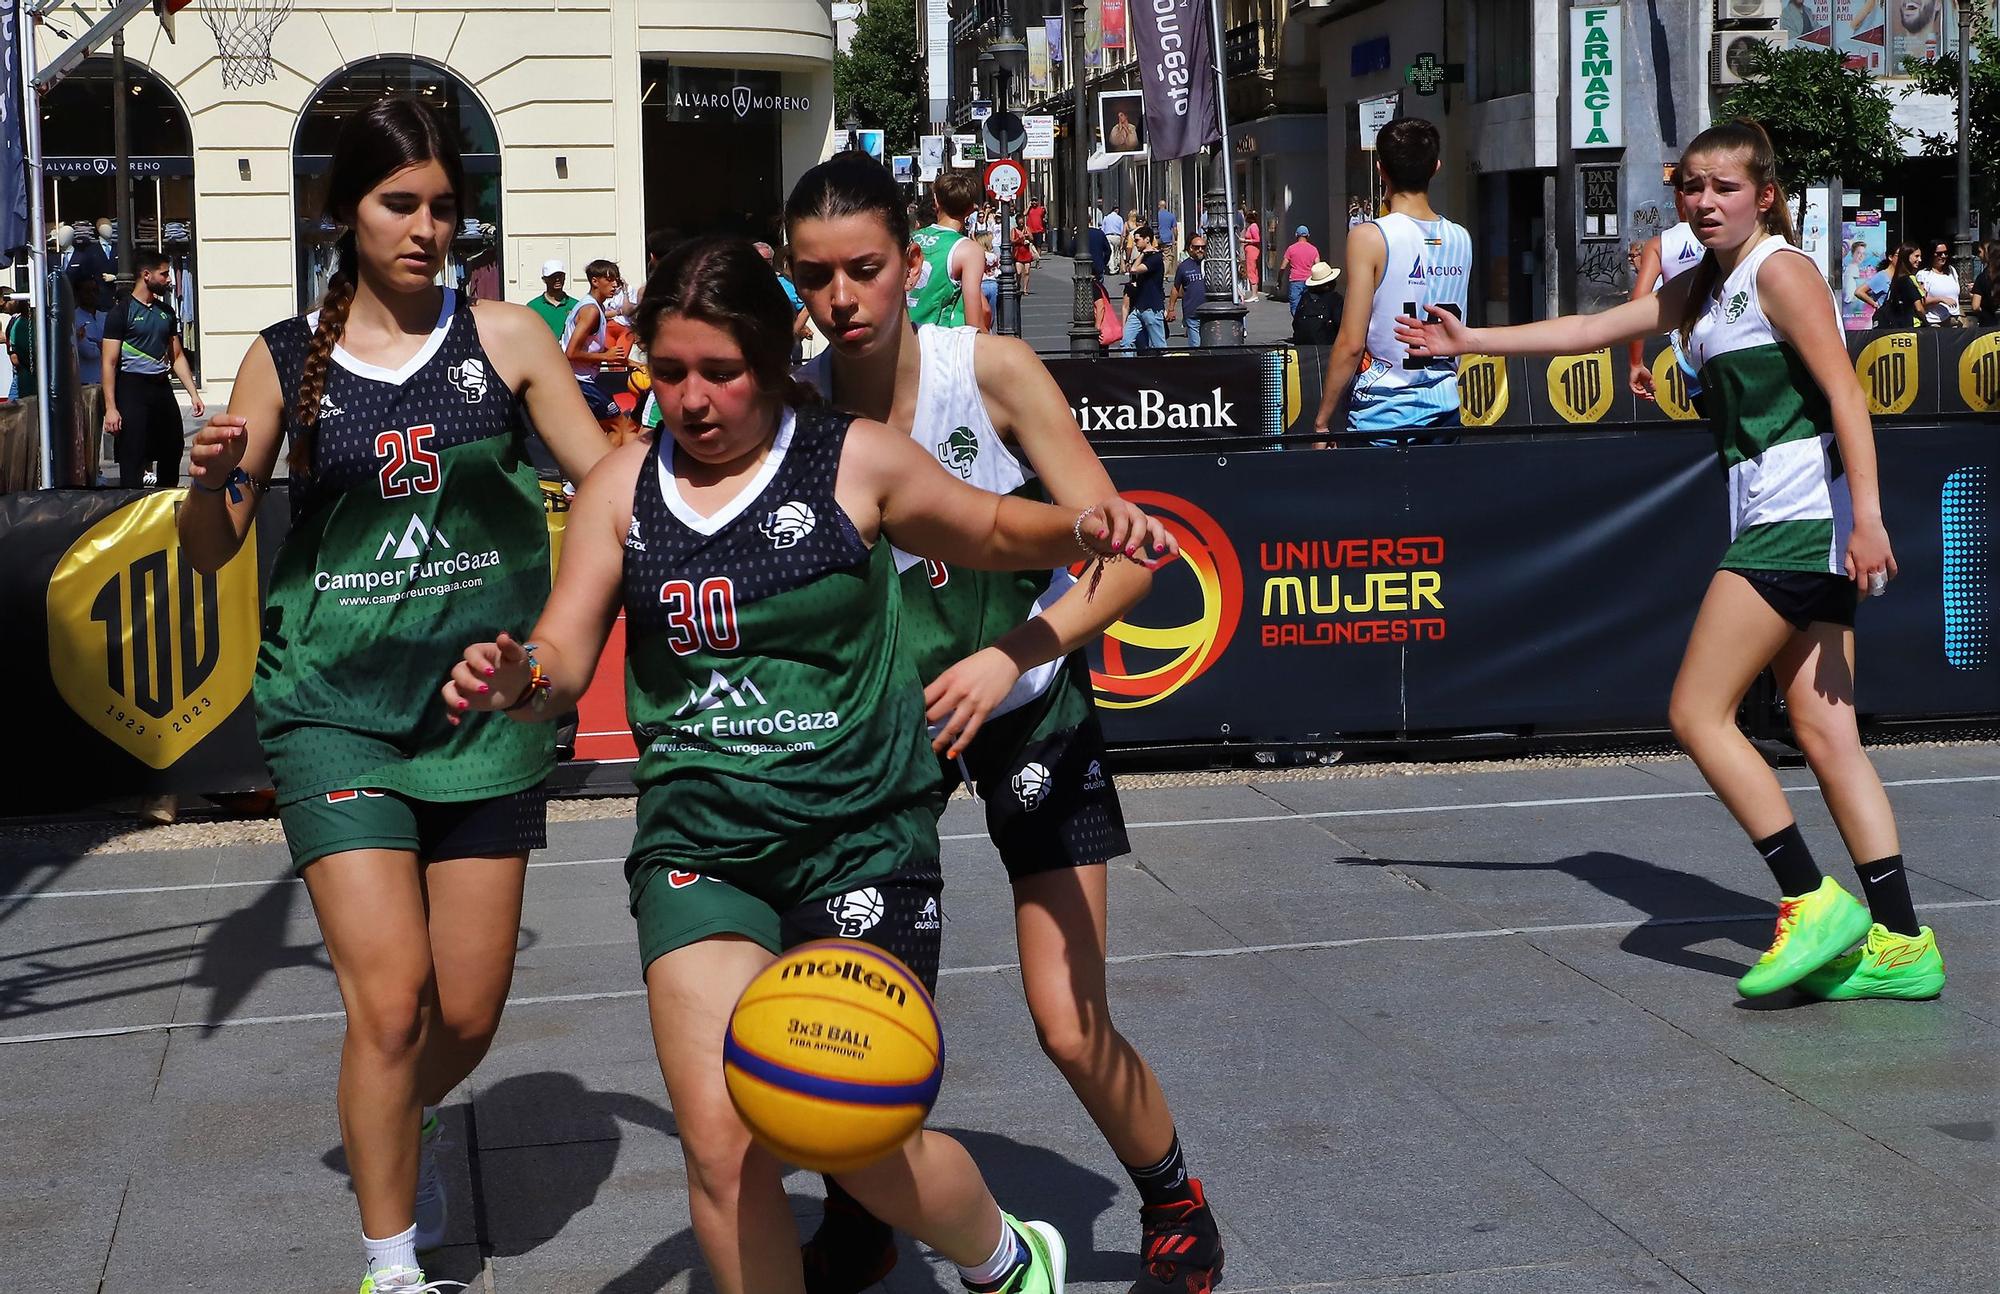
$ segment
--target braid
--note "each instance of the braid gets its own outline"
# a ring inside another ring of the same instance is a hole
[[[302,479],[310,475],[318,414],[333,349],[339,343],[355,293],[357,267],[354,234],[350,231],[339,238],[339,266],[330,280],[320,306],[318,322],[306,356],[292,416],[293,426],[288,459],[291,475]]]

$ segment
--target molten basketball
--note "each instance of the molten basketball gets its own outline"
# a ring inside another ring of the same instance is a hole
[[[808,943],[787,952],[751,982],[734,1007],[724,1048],[725,1081],[734,1105],[758,1140],[786,1162],[821,1172],[841,1172],[865,1166],[899,1146],[920,1128],[938,1094],[942,1073],[940,1026],[931,997],[909,967],[884,950],[852,941],[831,939]]]

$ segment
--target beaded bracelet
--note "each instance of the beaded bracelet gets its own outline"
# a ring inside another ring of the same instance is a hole
[[[531,642],[521,644],[531,673],[530,677],[521,697],[507,708],[512,711],[531,704],[538,709],[543,705],[554,686],[552,678],[548,675],[537,659],[537,645]]]

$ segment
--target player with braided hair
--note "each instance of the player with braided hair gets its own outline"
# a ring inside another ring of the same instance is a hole
[[[526,451],[528,416],[569,477],[581,481],[607,447],[548,328],[524,306],[467,299],[437,285],[466,188],[457,146],[430,108],[410,96],[390,96],[349,119],[333,155],[325,213],[340,224],[339,264],[318,310],[266,328],[242,362],[227,412],[197,434],[191,454],[193,487],[178,519],[183,547],[197,569],[216,570],[244,544],[283,441],[289,439],[292,526],[270,576],[255,686],[260,739],[278,791],[280,821],[322,927],[348,1016],[337,1103],[368,1256],[361,1294],[431,1291],[415,1254],[444,1240],[445,1210],[433,1152],[436,1121],[425,1112],[468,1075],[490,1044],[511,979],[528,851],[545,843],[544,780],[554,760],[549,729],[480,716],[455,726],[434,708],[433,681],[468,639],[527,629],[550,591],[550,549],[537,480]]]

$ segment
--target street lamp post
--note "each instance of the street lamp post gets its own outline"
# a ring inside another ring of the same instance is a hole
[[[1958,47],[1959,97],[1957,119],[1958,138],[1954,258],[1960,279],[1960,301],[1969,306],[1975,274],[1974,252],[1976,229],[1973,223],[1970,172],[1970,96],[1971,8],[1962,3],[1958,6]],[[1990,182],[1987,191],[1994,190]]]
[[[1101,345],[1095,318],[1094,268],[1089,249],[1088,152],[1091,138],[1088,123],[1084,45],[1086,6],[1079,0],[1072,4],[1068,28],[1069,48],[1068,60],[1073,99],[1073,124],[1071,135],[1073,171],[1073,223],[1075,243],[1073,255],[1073,305],[1069,350],[1074,355],[1098,355]]]
[[[1012,0],[1006,0],[1001,9],[1001,28],[998,39],[988,46],[984,57],[991,57],[996,68],[995,125],[1004,128],[987,131],[989,137],[1006,149],[1013,148],[1009,103],[1012,83],[1027,67],[1027,49],[1015,31]],[[996,239],[995,252],[998,258],[996,332],[1015,337],[1021,336],[1020,292],[1011,243],[1015,210],[1014,201],[1002,200],[1000,204],[1001,224]]]

